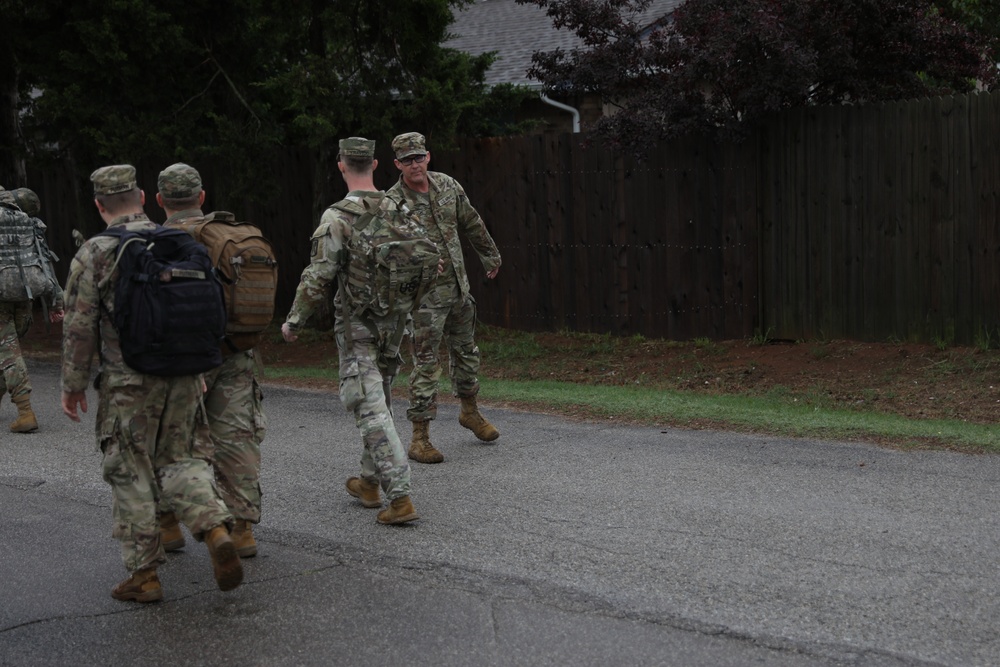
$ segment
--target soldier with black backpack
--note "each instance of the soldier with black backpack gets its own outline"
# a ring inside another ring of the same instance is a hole
[[[39,300],[51,323],[61,322],[63,315],[63,294],[50,263],[56,259],[48,247],[45,237],[45,225],[36,217],[40,209],[39,199],[35,193],[25,187],[14,190],[0,192],[0,396],[7,392],[18,411],[18,416],[9,426],[11,432],[28,433],[38,430],[37,418],[30,404],[31,385],[19,341],[32,326],[34,301]]]
[[[346,480],[347,492],[369,509],[382,506],[380,488],[390,505],[376,515],[379,524],[404,524],[418,518],[410,497],[410,465],[394,424],[391,409],[391,384],[400,363],[399,349],[408,316],[440,268],[437,247],[427,239],[425,230],[373,186],[374,142],[357,136],[340,141],[338,167],[348,187],[348,196],[326,210],[312,238],[311,261],[303,272],[292,307],[281,330],[287,343],[297,340],[297,332],[320,305],[334,298],[335,328],[340,360],[340,399],[347,410],[353,413],[362,437],[363,448],[360,475]]]
[[[207,216],[201,211],[206,195],[199,172],[188,164],[176,163],[159,173],[157,200],[168,216],[163,226],[185,230],[205,246],[223,284],[227,310],[226,335],[221,347],[223,364],[205,374],[207,389],[205,400],[214,450],[213,463],[220,493],[236,520],[232,536],[241,557],[253,557],[258,549],[251,527],[260,521],[261,509],[260,471],[260,446],[266,431],[266,417],[262,407],[263,396],[257,374],[258,362],[254,348],[262,332],[271,321],[277,282],[277,265],[272,248],[256,226],[236,222],[232,214],[220,211]],[[172,551],[184,547],[184,538],[174,513],[163,506],[160,523],[166,551]]]
[[[99,356],[99,373],[95,382],[99,393],[96,423],[97,444],[102,454],[103,477],[113,490],[113,535],[122,542],[122,555],[129,576],[112,589],[112,597],[122,601],[153,602],[163,598],[156,567],[165,561],[156,514],[158,500],[165,497],[197,540],[207,543],[217,587],[226,592],[241,584],[243,573],[239,556],[229,533],[234,520],[216,491],[211,460],[212,450],[202,398],[204,382],[201,374],[221,364],[218,347],[224,334],[225,317],[222,293],[205,249],[184,232],[155,225],[143,212],[144,194],[137,186],[135,169],[129,164],[102,167],[91,174],[97,208],[108,229],[84,242],[72,260],[65,290],[66,312],[63,329],[62,410],[72,421],[80,421],[79,410],[87,412],[86,388],[90,384],[94,356]]]

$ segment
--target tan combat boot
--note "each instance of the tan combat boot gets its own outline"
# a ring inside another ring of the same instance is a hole
[[[204,539],[209,551],[213,566],[213,573],[220,591],[228,591],[234,589],[242,582],[243,574],[241,562],[235,546],[225,525],[219,525],[207,532]]]
[[[112,597],[117,600],[124,601],[134,601],[144,603],[159,601],[163,596],[162,588],[155,568],[144,568],[134,572],[126,579],[115,586],[112,591]]]
[[[472,431],[479,440],[489,442],[497,439],[500,434],[496,428],[482,416],[478,409],[476,397],[461,397],[461,410],[459,419],[460,425]]]
[[[10,424],[10,431],[17,433],[27,433],[36,431],[38,427],[37,419],[31,407],[30,403],[29,394],[22,394],[15,398],[12,396],[12,402],[17,406],[18,412],[18,416],[16,420]]]
[[[392,501],[389,507],[379,512],[377,516],[377,521],[382,524],[397,525],[412,521],[420,518],[415,511],[409,496],[403,496]]]
[[[362,505],[367,508],[376,508],[381,506],[380,489],[379,484],[375,482],[357,477],[352,477],[347,480],[346,485],[347,490],[350,495],[359,499]]]
[[[418,462],[431,464],[443,462],[444,458],[443,454],[432,445],[429,438],[429,420],[412,422],[413,430],[412,440],[408,452],[408,457]]]
[[[240,558],[247,558],[254,557],[257,553],[257,545],[252,530],[252,525],[248,520],[236,519],[234,523],[234,528],[231,537]]]
[[[181,530],[179,522],[174,512],[170,512],[159,515],[159,524],[161,544],[164,550],[168,552],[172,552],[181,549],[185,546],[185,538]]]

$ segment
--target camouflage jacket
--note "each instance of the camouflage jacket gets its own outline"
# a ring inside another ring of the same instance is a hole
[[[166,227],[176,226],[181,223],[193,218],[204,218],[205,214],[199,209],[188,209],[172,213],[162,225]]]
[[[82,244],[71,262],[65,290],[65,316],[63,324],[62,389],[67,392],[84,391],[89,383],[94,354],[99,353],[102,372],[127,382],[129,377],[142,375],[126,366],[122,358],[118,333],[114,327],[113,318],[116,271],[114,267],[118,242],[116,238],[97,235]],[[151,228],[157,226],[143,214],[133,214],[116,218],[109,226],[125,225],[130,229]]]
[[[462,186],[454,178],[439,172],[428,171],[429,192],[425,195],[414,191],[406,186],[401,176],[398,182],[386,192],[398,205],[405,204],[427,231],[430,239],[436,243],[444,261],[444,271],[438,275],[434,288],[429,291],[423,302],[446,305],[453,300],[456,284],[461,295],[468,294],[470,290],[459,233],[464,234],[478,255],[487,273],[500,266],[501,260],[500,254],[482,219],[470,202]]]

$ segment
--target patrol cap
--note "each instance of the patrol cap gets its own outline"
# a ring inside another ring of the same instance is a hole
[[[102,167],[94,171],[90,178],[94,185],[94,195],[111,195],[129,191],[137,187],[136,172],[132,165],[123,164]]]
[[[169,166],[160,172],[157,183],[159,194],[165,199],[188,199],[196,196],[202,192],[202,181],[198,171],[185,163],[176,163]]]
[[[40,200],[35,192],[28,188],[23,187],[12,191],[15,203],[27,214],[33,217],[38,215],[40,211]]]
[[[375,151],[375,141],[366,139],[362,137],[350,137],[339,141],[339,153],[342,157],[363,158],[373,158]]]
[[[413,155],[426,154],[425,137],[421,134],[417,132],[410,132],[399,135],[392,140],[392,148],[395,153],[396,159],[401,159]]]

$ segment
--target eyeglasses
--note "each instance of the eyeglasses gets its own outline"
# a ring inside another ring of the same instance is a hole
[[[423,163],[427,156],[426,152],[425,154],[414,155],[406,157],[399,159],[399,161],[402,165],[407,166],[411,165],[414,162],[418,164]]]

